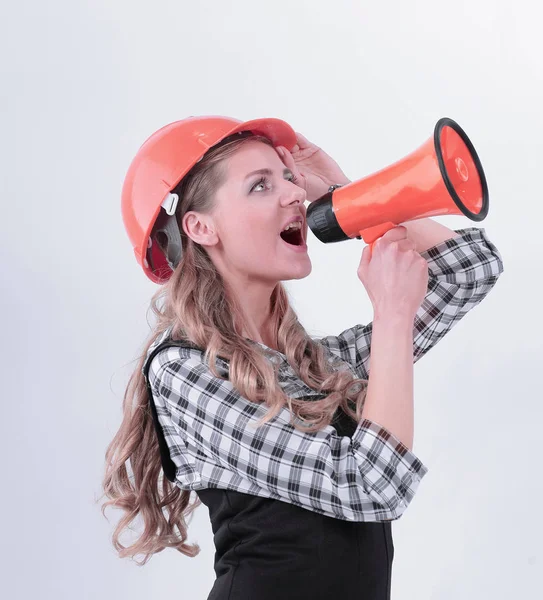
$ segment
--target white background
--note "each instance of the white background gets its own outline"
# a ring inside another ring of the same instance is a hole
[[[505,271],[492,293],[415,367],[416,414],[414,451],[430,469],[405,515],[393,524],[395,548],[392,600],[539,599],[542,569],[541,400],[542,345],[541,292],[543,244],[541,178],[543,123],[541,8],[534,0],[393,1],[189,2],[184,1],[54,0],[3,4],[0,21],[2,256],[2,372],[3,378],[2,458],[2,586],[8,599],[100,600],[178,598],[205,599],[214,579],[212,534],[205,505],[199,508],[189,528],[189,542],[199,542],[203,552],[192,560],[170,549],[154,556],[144,568],[117,557],[109,539],[120,514],[110,510],[108,522],[99,511],[105,449],[119,426],[123,392],[152,321],[148,300],[156,289],[137,264],[121,221],[120,190],[127,167],[141,143],[160,126],[191,115],[217,114],[245,120],[272,115],[285,120],[333,156],[351,179],[358,179],[396,161],[426,141],[440,116],[452,117],[466,130],[482,161],[490,190],[490,214],[481,225],[457,215],[435,219],[451,227],[483,226],[504,257]],[[331,334],[372,318],[371,306],[356,272],[364,242],[355,240],[325,246],[310,233],[311,276],[287,285],[300,318],[311,334]]]

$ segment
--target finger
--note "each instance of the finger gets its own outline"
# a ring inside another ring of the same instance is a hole
[[[405,238],[397,241],[396,242],[400,250],[405,251],[412,250],[416,250],[416,246],[414,242],[410,239],[409,238]]]
[[[363,268],[367,267],[371,259],[371,252],[372,246],[368,245],[364,247],[361,257],[359,268]]]
[[[291,154],[285,147],[281,146],[277,148],[277,149],[280,156],[283,162],[288,169],[290,169],[297,179],[298,184],[305,189],[305,179],[304,175],[300,172]]]
[[[300,149],[309,147],[313,144],[304,136],[300,132],[296,132],[297,139],[297,143]]]
[[[407,238],[407,229],[403,226],[397,226],[387,231],[381,238],[387,241],[395,241]]]
[[[283,163],[284,163],[287,168],[292,169],[296,167],[294,160],[291,153],[283,146],[277,146],[277,150]]]

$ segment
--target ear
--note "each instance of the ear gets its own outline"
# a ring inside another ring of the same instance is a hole
[[[211,215],[189,211],[183,216],[182,223],[184,231],[194,242],[204,246],[212,246],[217,244],[219,239]]]

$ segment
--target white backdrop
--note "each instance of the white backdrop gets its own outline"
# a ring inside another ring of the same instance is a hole
[[[506,270],[490,295],[415,367],[416,418],[414,451],[430,469],[405,515],[393,524],[395,549],[392,600],[539,598],[543,558],[539,544],[542,532],[540,471],[542,328],[540,305],[542,234],[541,170],[543,126],[541,9],[535,1],[484,0],[384,2],[334,0],[209,2],[118,0],[5,2],[0,21],[1,100],[2,282],[2,371],[4,388],[2,530],[3,596],[12,599],[205,598],[213,582],[213,540],[206,507],[199,508],[189,528],[189,542],[199,542],[203,552],[193,560],[171,550],[155,555],[145,567],[118,558],[109,540],[119,515],[110,510],[108,524],[99,510],[105,449],[120,424],[122,395],[152,318],[148,303],[156,287],[136,263],[121,220],[120,190],[128,164],[142,142],[159,127],[190,115],[216,114],[245,119],[272,116],[284,119],[332,155],[351,179],[361,178],[401,158],[427,140],[440,116],[452,117],[466,130],[482,161],[490,189],[490,213],[480,225],[458,216],[435,219],[451,227],[483,226],[502,254]],[[324,246],[310,233],[311,276],[288,284],[295,308],[311,334],[330,334],[372,318],[371,305],[355,273],[364,243],[356,240]]]

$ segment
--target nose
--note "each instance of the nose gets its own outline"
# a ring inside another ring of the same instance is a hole
[[[283,199],[283,204],[287,205],[294,204],[304,204],[306,200],[307,196],[306,191],[302,188],[294,184],[292,184],[293,189],[290,190],[284,194]]]

